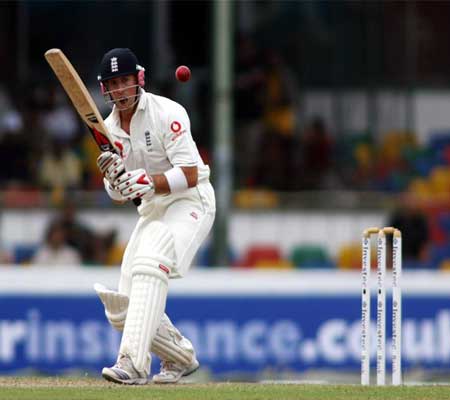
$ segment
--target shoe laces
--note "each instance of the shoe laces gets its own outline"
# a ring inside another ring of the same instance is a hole
[[[122,369],[125,369],[130,367],[130,360],[129,356],[125,355],[120,355],[115,365],[115,367]]]
[[[163,360],[160,364],[162,374],[166,374],[170,371],[178,371],[182,369],[182,367],[176,364],[176,363],[172,361]]]

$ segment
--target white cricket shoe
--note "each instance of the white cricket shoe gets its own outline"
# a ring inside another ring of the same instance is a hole
[[[199,363],[194,354],[192,362],[188,365],[182,365],[169,361],[162,361],[161,364],[160,374],[154,375],[152,381],[156,384],[170,384],[177,383],[182,377],[187,376],[191,374],[196,371],[199,367]]]
[[[120,355],[115,365],[111,367],[107,367],[103,368],[102,372],[102,376],[107,380],[113,382],[122,384],[135,385],[144,385],[148,383],[148,379],[145,372],[140,372],[136,370],[131,359],[128,355]]]

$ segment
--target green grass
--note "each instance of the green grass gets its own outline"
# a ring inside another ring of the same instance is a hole
[[[356,385],[281,384],[233,383],[186,384],[162,386],[150,385],[142,387],[114,385],[98,379],[30,378],[0,378],[0,399],[5,400],[114,400],[122,399],[127,400],[234,400],[259,400],[272,399],[287,400],[291,399],[308,400],[339,400],[370,399],[391,400],[389,399],[420,400],[436,399],[441,400],[450,399],[450,386],[438,386],[364,387]]]

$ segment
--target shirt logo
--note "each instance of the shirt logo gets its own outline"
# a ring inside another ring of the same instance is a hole
[[[149,131],[145,131],[144,136],[145,134],[145,139],[147,150],[150,151],[152,146],[151,136]]]
[[[173,121],[170,126],[171,130],[175,133],[179,132],[181,129],[181,124],[177,121]]]
[[[187,131],[184,129],[182,129],[182,127],[181,123],[177,121],[173,121],[170,126],[170,128],[173,134],[171,141],[174,141],[184,133]]]
[[[111,72],[118,72],[118,66],[117,57],[112,57],[111,60]]]

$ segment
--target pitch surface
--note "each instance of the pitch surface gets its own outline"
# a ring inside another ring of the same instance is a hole
[[[295,384],[222,383],[188,384],[159,386],[151,384],[139,387],[114,385],[100,379],[82,378],[56,378],[22,377],[18,378],[2,377],[0,381],[0,400],[67,400],[114,400],[119,399],[186,400],[238,400],[242,399],[249,400],[282,399],[315,400],[392,399],[407,400],[450,399],[450,385],[440,385],[387,387],[362,387],[358,385]]]

